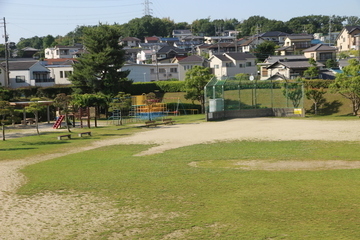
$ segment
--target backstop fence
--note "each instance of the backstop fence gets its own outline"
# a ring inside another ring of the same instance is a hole
[[[295,80],[280,81],[264,80],[256,80],[250,76],[251,80],[244,78],[229,77],[224,79],[218,79],[214,77],[209,82],[204,88],[205,100],[205,107],[207,120],[216,120],[233,118],[256,117],[283,116],[293,116],[304,117],[304,87],[303,83]]]

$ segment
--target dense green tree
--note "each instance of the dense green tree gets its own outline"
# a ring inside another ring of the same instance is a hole
[[[304,77],[306,77],[312,79],[319,76],[319,72],[316,61],[312,58],[310,58],[309,61],[308,61],[311,66],[307,68],[308,69],[304,71]]]
[[[192,22],[191,27],[192,25],[192,30],[195,35],[211,36],[215,36],[215,27],[214,23],[210,21],[210,18],[205,18],[207,19],[198,19]]]
[[[135,37],[139,38],[143,40],[146,37],[153,36],[170,37],[175,25],[173,21],[167,18],[162,19],[156,18],[148,15],[141,18],[136,18],[131,20],[127,23],[122,25],[121,30],[121,36],[128,36]]]
[[[344,67],[342,73],[337,74],[334,82],[330,86],[333,92],[339,93],[342,96],[350,100],[352,104],[353,115],[357,115],[360,108],[360,62],[356,59],[349,59],[349,65]]]
[[[2,127],[2,140],[5,141],[5,125],[6,119],[9,115],[13,114],[13,108],[8,101],[1,101],[0,99],[0,124]]]
[[[309,34],[318,33],[328,34],[330,25],[329,26],[330,20],[331,17],[331,30],[332,32],[336,31],[340,31],[343,27],[343,21],[347,18],[345,17],[336,16],[314,15],[308,15],[310,16],[305,16],[295,17],[291,19],[287,22],[286,23],[290,30],[294,33],[301,33],[305,32]]]
[[[39,119],[39,112],[45,109],[47,107],[44,105],[40,102],[38,102],[42,100],[39,98],[33,98],[32,100],[31,98],[31,103],[29,103],[29,105],[25,107],[26,110],[33,113],[35,117],[35,121],[36,129],[38,135],[40,134],[39,131],[39,123],[38,125]]]
[[[325,64],[326,68],[333,68],[338,67],[338,65],[336,61],[332,59],[328,59]]]
[[[305,94],[307,98],[307,99],[312,101],[314,105],[314,114],[317,115],[318,113],[318,109],[319,105],[325,101],[324,96],[324,95],[326,92],[323,87],[319,88],[314,88],[310,86],[308,86],[305,90]]]
[[[48,35],[44,37],[43,40],[43,49],[48,48],[54,46],[55,41],[55,37],[52,36],[52,35]]]
[[[185,98],[188,99],[200,101],[202,113],[206,112],[205,111],[205,103],[204,88],[206,85],[214,76],[211,72],[210,68],[208,68],[200,66],[194,66],[194,67],[186,72],[185,85],[185,92],[186,90]]]
[[[275,50],[276,46],[276,45],[274,42],[270,41],[265,41],[256,46],[256,47],[253,51],[253,52],[259,61],[263,62],[268,56],[274,55]]]
[[[118,70],[123,66],[125,61],[124,57],[125,53],[121,45],[118,44],[120,33],[118,29],[109,25],[99,24],[99,26],[92,28],[88,28],[84,30],[84,43],[87,52],[80,57],[74,67],[74,72],[69,78],[78,93],[96,93],[100,92],[105,94],[109,94],[113,96],[122,91],[132,83],[126,78],[129,73],[128,71],[123,72]]]
[[[284,96],[292,102],[294,108],[296,108],[300,106],[301,101],[303,98],[303,83],[302,79],[299,78],[294,81],[286,81],[281,84],[282,88],[282,92]]]

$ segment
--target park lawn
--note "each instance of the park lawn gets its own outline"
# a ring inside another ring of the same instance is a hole
[[[70,134],[66,131],[59,132],[55,130],[50,132],[41,132],[40,128],[40,135],[36,135],[25,137],[9,139],[0,142],[0,161],[5,160],[23,159],[34,156],[39,156],[55,153],[59,153],[86,146],[96,141],[111,138],[125,137],[139,131],[146,131],[147,129],[135,127],[142,124],[145,124],[141,122],[133,124],[127,124],[119,126],[111,125],[102,126],[95,128],[96,127],[86,128],[88,127],[80,128],[75,128],[71,130],[72,139],[63,138],[60,142],[57,138],[60,135]],[[176,124],[200,122],[205,121],[205,116],[202,114],[191,115],[169,116],[174,120]],[[87,132],[91,130],[92,136],[90,137],[84,134],[84,137],[78,137],[78,133]],[[36,133],[35,127],[33,132]],[[105,119],[104,122],[108,122]]]
[[[259,160],[266,160],[270,161],[283,160],[311,161],[316,160],[358,160],[358,142],[289,141],[269,142],[237,141],[195,145],[167,151],[161,154],[137,157],[133,155],[150,147],[145,145],[122,145],[105,147],[87,152],[85,159],[83,152],[29,166],[22,171],[30,181],[20,189],[19,194],[31,195],[48,191],[59,192],[63,194],[76,192],[80,193],[87,192],[116,202],[119,209],[130,208],[149,214],[156,214],[160,217],[133,222],[128,230],[134,229],[131,239],[161,239],[176,232],[178,239],[359,239],[360,215],[360,170],[294,171],[248,171],[222,167],[224,161]],[[120,221],[117,227],[116,222],[111,231],[98,233],[104,239],[121,230]],[[191,167],[189,163],[209,161],[214,163],[208,167]]]

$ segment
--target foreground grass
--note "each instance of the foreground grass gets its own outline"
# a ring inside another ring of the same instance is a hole
[[[142,122],[134,124],[128,124],[120,126],[110,125],[106,126],[86,128],[74,128],[71,133],[73,137],[71,140],[66,139],[60,140],[62,141],[57,140],[57,136],[67,134],[67,132],[60,132],[56,130],[49,132],[40,132],[40,135],[36,135],[25,137],[10,139],[5,140],[7,141],[0,141],[0,161],[4,160],[23,159],[35,156],[41,157],[39,156],[55,153],[59,153],[86,146],[96,141],[112,138],[124,137],[140,131],[146,131],[146,129],[136,127],[140,124],[144,124]],[[199,122],[205,121],[204,115],[200,114],[190,115],[171,116],[176,122],[176,124]],[[91,131],[92,133],[92,137],[88,137],[86,136],[81,138],[77,137],[77,133]],[[34,129],[34,135],[36,132],[35,127]],[[21,128],[17,131],[21,132]],[[99,125],[100,126],[101,122],[100,120]]]
[[[359,201],[360,170],[298,171],[282,171],[277,172],[236,170],[216,167],[216,162],[249,160],[300,160],[304,161],[321,160],[359,160],[357,151],[359,142],[284,141],[286,142],[259,142],[237,141],[229,143],[203,144],[185,147],[150,156],[134,157],[133,155],[150,147],[142,145],[121,146],[110,146],[86,152],[86,159],[83,153],[76,154],[30,166],[22,170],[31,181],[20,189],[21,194],[34,194],[46,191],[63,192],[88,192],[111,199],[116,202],[119,209],[125,207],[147,213],[157,214],[163,217],[134,222],[128,229],[137,229],[129,239],[161,239],[175,233],[177,239],[360,239]],[[209,161],[215,162],[211,167],[194,168],[188,164],[194,162]],[[109,232],[98,233],[105,239],[113,233],[122,231],[120,220],[117,227],[116,223]],[[173,218],[167,218],[168,214],[173,214]]]

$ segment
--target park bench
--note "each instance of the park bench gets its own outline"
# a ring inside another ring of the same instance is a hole
[[[84,135],[86,135],[91,136],[91,132],[81,132],[83,133],[78,133],[78,136],[81,137]]]
[[[162,123],[166,125],[169,124],[174,124],[175,121],[172,120],[172,118],[168,118],[166,119],[162,119]]]
[[[58,139],[59,140],[60,140],[64,137],[68,137],[66,138],[71,139],[71,134],[64,134],[66,135],[61,135],[57,137]]]
[[[155,122],[157,121],[146,121],[145,124],[146,127],[151,127],[151,126],[155,127],[159,124]]]

